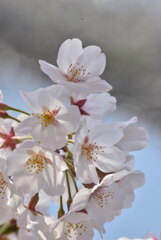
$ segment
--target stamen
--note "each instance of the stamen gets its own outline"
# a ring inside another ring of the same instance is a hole
[[[45,167],[45,165],[48,161],[48,159],[44,156],[40,154],[33,154],[31,158],[28,159],[25,165],[26,165],[27,169],[30,173],[34,173],[38,174],[42,173],[42,172]]]
[[[102,208],[104,208],[102,207],[108,204],[108,200],[109,198],[114,199],[114,192],[110,192],[110,190],[108,193],[104,193],[100,191],[97,191],[94,196],[97,200],[98,201],[98,205]]]
[[[6,191],[7,185],[6,181],[3,179],[3,176],[1,172],[0,175],[0,196],[2,200],[4,199],[4,195]]]
[[[84,234],[82,233],[85,233],[87,229],[87,226],[82,223],[78,223],[80,222],[73,224],[69,222],[67,223],[66,223],[65,227],[66,231],[65,229],[64,233],[67,238],[72,239],[74,237],[80,236]]]
[[[104,153],[104,150],[102,150],[103,148],[102,146],[98,146],[96,143],[92,144],[88,144],[87,140],[86,139],[85,137],[84,143],[82,147],[82,154],[86,155],[88,160],[92,160],[96,161],[97,159],[97,155],[101,153]]]
[[[55,110],[49,111],[49,110],[41,114],[35,114],[36,116],[37,117],[41,119],[41,122],[42,126],[47,127],[52,124],[57,124],[58,122],[58,120],[56,118],[57,115],[60,109],[60,108]]]
[[[71,64],[69,65],[68,69],[68,73],[66,77],[67,77],[67,81],[72,82],[78,83],[79,82],[85,81],[84,79],[80,79],[84,77],[86,73],[87,72],[87,68],[86,70],[82,64],[82,66],[78,66],[81,64],[79,62],[77,63],[78,67],[76,67]],[[89,71],[87,74],[89,75],[90,73]]]

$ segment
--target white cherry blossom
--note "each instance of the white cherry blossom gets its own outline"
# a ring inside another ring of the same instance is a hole
[[[140,187],[144,184],[144,174],[138,171],[133,172],[129,172],[125,170],[112,174],[105,176],[101,182],[93,187],[93,189],[86,189],[84,188],[77,193],[73,201],[71,208],[76,211],[83,209],[85,209],[90,217],[94,220],[97,227],[101,229],[104,223],[112,221],[114,217],[120,214],[121,209],[130,207],[134,199],[134,194],[133,190]]]
[[[13,177],[13,181],[17,188],[24,194],[36,194],[41,189],[43,189],[45,193],[52,196],[57,194],[59,195],[63,194],[64,190],[64,175],[63,171],[67,169],[66,165],[62,159],[61,156],[53,152],[43,148],[39,145],[35,145],[34,141],[29,141],[22,144],[11,153],[7,160],[8,171],[8,175]]]
[[[50,64],[43,60],[39,60],[41,70],[49,76],[53,82],[63,85],[68,89],[70,93],[77,92],[75,93],[80,93],[84,95],[88,95],[89,93],[93,93],[110,91],[112,88],[107,82],[99,77],[103,72],[105,68],[106,62],[105,54],[101,53],[101,49],[97,46],[89,46],[83,49],[82,43],[79,39],[73,38],[75,39],[69,39],[63,42],[59,49],[57,63],[58,67]]]
[[[120,127],[123,131],[124,135],[123,137],[117,145],[121,150],[126,151],[135,151],[140,150],[146,147],[148,139],[148,134],[146,130],[142,127],[136,125],[137,121],[137,117],[134,117],[129,120],[130,121],[117,123],[115,124]]]
[[[26,240],[34,238],[32,239],[37,240],[48,240],[52,239],[53,240],[55,239],[55,234],[53,230],[52,232],[52,225],[54,224],[54,220],[50,218],[50,221],[48,218],[50,217],[47,217],[41,214],[40,212],[36,211],[31,211],[28,209],[23,207],[21,210],[19,217],[17,217],[17,224],[19,228],[18,239],[22,239]],[[51,237],[51,232],[52,234],[52,238],[49,238],[49,234]]]
[[[97,168],[103,172],[114,172],[120,170],[124,167],[124,162],[126,161],[125,154],[121,151],[114,145],[118,143],[123,136],[122,130],[116,126],[111,127],[103,125],[102,126],[98,126],[94,128],[90,131],[88,131],[85,120],[76,135],[75,141],[75,145],[73,150],[74,162],[76,173],[81,182],[86,184],[93,183],[98,183],[99,180],[97,175],[96,168]]]
[[[92,240],[93,236],[93,222],[92,220],[87,214],[79,212],[69,212],[69,213],[58,220],[58,225],[55,229],[55,230],[57,234],[56,240],[83,240],[85,239]]]
[[[77,106],[69,106],[67,108],[64,104],[67,99],[67,94],[66,89],[62,86],[55,85],[44,89],[39,89],[31,93],[23,92],[22,91],[22,95],[25,101],[33,114],[19,124],[19,130],[22,129],[32,135],[35,139],[35,140],[39,142],[44,146],[54,150],[63,147],[66,143],[67,139],[66,138],[67,134],[74,132],[78,126],[79,122],[80,116],[79,110]]]

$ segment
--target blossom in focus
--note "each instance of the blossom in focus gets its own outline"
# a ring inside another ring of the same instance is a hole
[[[26,208],[22,208],[19,216],[17,219],[17,224],[20,228],[18,235],[18,239],[22,239],[26,240],[34,238],[32,239],[37,240],[48,240],[52,239],[54,240],[55,238],[56,233],[53,232],[51,225],[55,224],[54,223],[54,219],[52,218],[50,218],[50,223],[49,221],[48,217],[47,217],[43,215],[39,212],[35,211],[30,211],[30,210]],[[51,239],[51,235],[52,233],[52,237]]]
[[[135,117],[126,122],[117,122],[106,125],[104,121],[106,116],[116,109],[116,98],[107,93],[113,88],[106,81],[99,78],[105,69],[106,59],[100,48],[95,46],[82,47],[82,42],[77,38],[65,40],[58,51],[57,67],[41,60],[39,61],[41,69],[57,84],[31,92],[20,92],[23,98],[32,114],[4,104],[2,91],[0,91],[0,113],[1,117],[0,122],[0,239],[25,240],[92,240],[94,235],[94,229],[98,230],[101,235],[105,232],[104,224],[111,221],[117,216],[121,214],[122,209],[131,207],[135,197],[134,190],[144,184],[144,174],[138,171],[132,171],[134,156],[129,152],[142,149],[146,146],[148,138],[146,130],[136,125],[137,121]],[[57,220],[52,217],[52,209],[54,202],[58,203]],[[14,118],[7,113],[11,110],[22,114]],[[158,240],[154,235],[145,240]],[[17,234],[8,234],[14,227]],[[128,238],[121,238],[118,240],[128,240]]]
[[[34,137],[36,141],[40,142],[43,146],[54,150],[62,147],[66,144],[67,140],[67,134],[73,133],[77,128],[79,123],[80,115],[79,110],[77,106],[69,106],[67,107],[64,105],[67,99],[67,94],[66,89],[62,86],[54,85],[43,89],[39,89],[31,93],[23,92],[22,91],[22,95],[29,108],[32,112],[32,115],[27,118],[19,124],[19,131],[22,130],[29,133]]]
[[[71,240],[69,239],[76,240],[86,240],[84,239],[92,240],[94,232],[93,231],[93,222],[91,218],[86,214],[81,212],[69,212],[69,213],[58,220],[58,225],[55,229],[55,230],[57,234],[56,240]]]
[[[74,39],[69,39],[63,42],[59,49],[57,61],[58,67],[50,64],[43,60],[39,60],[41,70],[45,73],[50,77],[52,81],[58,84],[63,85],[67,88],[70,93],[74,92],[83,95],[87,95],[90,93],[96,93],[110,91],[112,88],[107,82],[99,77],[103,72],[105,68],[106,63],[106,59],[104,53],[101,53],[100,47],[96,46],[90,46],[83,48],[82,43],[79,39],[73,38]]]
[[[26,194],[30,193],[31,194],[36,194],[42,188],[46,194],[50,195],[54,195],[58,194],[59,195],[63,194],[64,190],[64,176],[63,171],[67,168],[65,163],[59,154],[53,152],[43,148],[39,145],[35,145],[34,141],[29,141],[22,144],[11,153],[7,160],[7,167],[8,175],[13,177],[13,181],[14,183],[21,193]]]
[[[104,125],[98,126],[89,131],[86,124],[85,120],[76,135],[75,141],[75,145],[73,150],[74,162],[76,174],[80,181],[87,184],[92,183],[98,183],[99,180],[97,175],[96,168],[97,168],[103,172],[107,173],[108,172],[114,172],[120,170],[125,167],[124,162],[126,161],[125,154],[121,151],[114,145],[118,143],[123,136],[122,130],[116,126],[110,127]]]
[[[84,188],[78,192],[73,201],[72,205],[72,209],[78,210],[85,209],[90,217],[93,219],[97,227],[101,229],[104,223],[109,222],[113,220],[115,216],[120,215],[120,211],[124,208],[129,208],[134,200],[134,194],[133,190],[140,187],[144,184],[144,174],[138,171],[133,172],[129,172],[123,169],[122,171],[112,174],[105,176],[102,181],[91,189]]]

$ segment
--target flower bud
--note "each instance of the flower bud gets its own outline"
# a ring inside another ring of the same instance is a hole
[[[1,118],[5,119],[9,117],[8,113],[4,111],[1,111],[0,109],[0,118]]]
[[[34,195],[31,199],[28,205],[28,209],[30,209],[32,211],[36,211],[35,208],[39,200],[39,193],[38,193]]]
[[[9,106],[3,103],[0,103],[0,111],[4,111],[11,110]]]

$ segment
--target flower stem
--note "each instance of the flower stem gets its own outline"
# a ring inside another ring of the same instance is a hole
[[[26,115],[30,115],[30,114],[22,110],[16,108],[10,107],[9,111],[10,110],[14,111],[25,114]]]
[[[63,207],[63,198],[64,197],[60,196],[60,207],[58,211],[58,218],[61,218],[65,213]]]
[[[8,118],[16,121],[19,123],[22,122],[16,118],[12,116],[8,115]]]
[[[71,163],[70,164],[68,160],[64,159],[65,163],[67,164],[68,168],[74,171],[74,167]]]
[[[68,143],[70,143],[74,144],[74,141],[72,140],[68,140]]]
[[[76,192],[78,192],[78,189],[76,181],[71,171],[69,169],[69,173],[73,181],[75,188]]]
[[[67,185],[68,191],[68,198],[67,203],[68,211],[69,211],[71,203],[72,203],[72,198],[70,186],[68,173],[67,169],[65,172]]]

